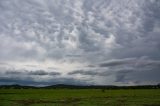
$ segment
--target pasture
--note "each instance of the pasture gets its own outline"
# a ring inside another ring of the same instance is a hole
[[[100,89],[0,89],[0,106],[160,106],[160,89],[135,89],[117,90],[106,90],[104,91]]]

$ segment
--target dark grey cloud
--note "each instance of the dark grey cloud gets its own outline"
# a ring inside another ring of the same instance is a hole
[[[14,71],[6,71],[5,74],[9,75],[7,74],[11,75],[15,75],[22,74],[22,72]]]
[[[81,85],[86,85],[90,84],[88,80],[80,80],[72,78],[53,78],[41,81],[36,81],[34,78],[30,77],[23,77],[25,78],[19,77],[0,77],[0,83],[1,85],[16,84],[26,85],[41,86],[53,85],[58,84],[66,84]]]
[[[57,76],[62,74],[58,72],[50,72],[43,70],[36,70],[32,71],[26,70],[6,70],[5,73],[7,75],[36,75],[43,76],[48,75],[53,76],[51,75],[56,76],[57,74]]]
[[[26,78],[21,79],[18,77],[13,78],[15,77],[0,77],[0,84],[4,85],[3,84],[5,85],[10,84],[22,84],[26,85],[34,83],[33,84],[35,83],[31,81],[33,80],[33,79],[29,77],[28,79],[28,77]]]
[[[139,84],[139,85],[142,84],[155,84],[159,83],[160,78],[159,77],[160,71],[159,73],[159,68],[155,69],[145,69],[144,71],[144,69],[140,71],[138,70],[127,71],[127,70],[120,71],[116,73],[115,72],[116,77],[115,81],[119,83],[123,83],[126,84],[124,83],[128,84],[131,83],[136,85]]]
[[[69,72],[68,75],[77,75],[75,74],[85,75],[98,76],[109,76],[110,74],[111,73],[103,72],[98,72],[98,70],[94,71],[96,70],[89,70],[91,71],[85,70],[74,70],[76,71]]]
[[[159,82],[160,78],[158,77],[159,73],[160,65],[160,61],[155,60],[151,60],[146,58],[141,57],[143,58],[135,59],[134,58],[134,63],[132,60],[132,64],[127,64],[131,62],[127,62],[126,64],[121,64],[121,66],[118,65],[114,66],[105,66],[107,67],[111,67],[108,69],[112,70],[112,74],[110,75],[115,75],[115,82],[123,83],[130,84],[128,83],[137,84],[155,84]]]
[[[136,58],[129,58],[119,59],[109,60],[105,62],[101,63],[97,65],[89,65],[90,68],[90,66],[93,67],[117,67],[126,66],[130,66],[139,68],[144,67],[156,67],[160,66],[160,61],[158,60],[153,60],[145,56],[144,57]]]
[[[124,69],[125,70],[119,70],[119,71],[115,73],[116,77],[115,83],[116,82],[126,82],[128,81],[124,78],[126,78],[129,73],[130,75],[133,71],[137,71],[135,70],[130,70],[132,69],[128,70]]]
[[[135,58],[129,58],[125,59],[118,59],[107,61],[103,63],[99,64],[99,67],[107,67],[111,66],[114,67],[112,66],[124,65],[131,64],[135,63]]]
[[[25,70],[21,71],[23,70],[5,70],[7,71],[3,71],[6,73],[1,73],[0,76],[0,84],[4,85],[13,84],[29,85],[38,86],[54,85],[57,84],[66,84],[83,85],[87,85],[91,83],[91,81],[87,79],[78,79],[71,77],[65,77],[59,76],[62,74],[58,72],[50,72],[42,70],[37,70],[31,71]],[[50,77],[47,77],[48,76]]]
[[[57,72],[49,72],[42,70],[37,70],[35,71],[28,71],[27,73],[30,75],[61,75],[61,73]]]
[[[134,58],[130,59],[128,58],[124,59],[110,60],[104,62],[97,65],[89,65],[90,71],[83,69],[85,70],[79,70],[68,73],[68,74],[73,75],[79,74],[82,75],[89,75],[109,77],[110,76],[115,78],[115,80],[114,81],[120,84],[155,84],[159,82],[160,78],[158,77],[159,73],[160,65],[160,61],[158,60],[153,60],[147,57],[142,57],[140,58]]]

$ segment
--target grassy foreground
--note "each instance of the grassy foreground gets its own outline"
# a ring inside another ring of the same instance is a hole
[[[133,90],[129,89],[125,90],[107,90],[103,91],[100,89],[0,89],[0,106],[160,106],[160,89],[137,89]]]

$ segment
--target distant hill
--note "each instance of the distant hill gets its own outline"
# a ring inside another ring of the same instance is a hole
[[[25,86],[16,84],[14,85],[0,85],[0,89],[64,89],[62,88],[71,89],[160,89],[160,84],[156,85],[149,85],[133,86],[122,86],[106,85],[90,85],[86,86],[80,85],[70,85],[60,84],[48,86],[41,87],[31,86]]]
[[[36,88],[38,87],[30,86],[24,86],[16,84],[12,85],[0,85],[0,89],[3,89],[1,88],[6,89],[13,89],[11,88],[16,89],[25,89],[32,88]]]

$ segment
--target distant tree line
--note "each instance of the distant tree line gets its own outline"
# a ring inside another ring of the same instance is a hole
[[[43,87],[27,86],[17,85],[18,84],[14,85],[0,85],[0,89],[102,89],[103,93],[105,91],[103,90],[112,89],[160,89],[160,84],[154,85],[149,85],[133,86],[117,86],[107,85],[109,86],[105,85],[104,86],[96,85],[89,85],[85,86],[79,85],[68,85],[62,84],[47,86]]]

